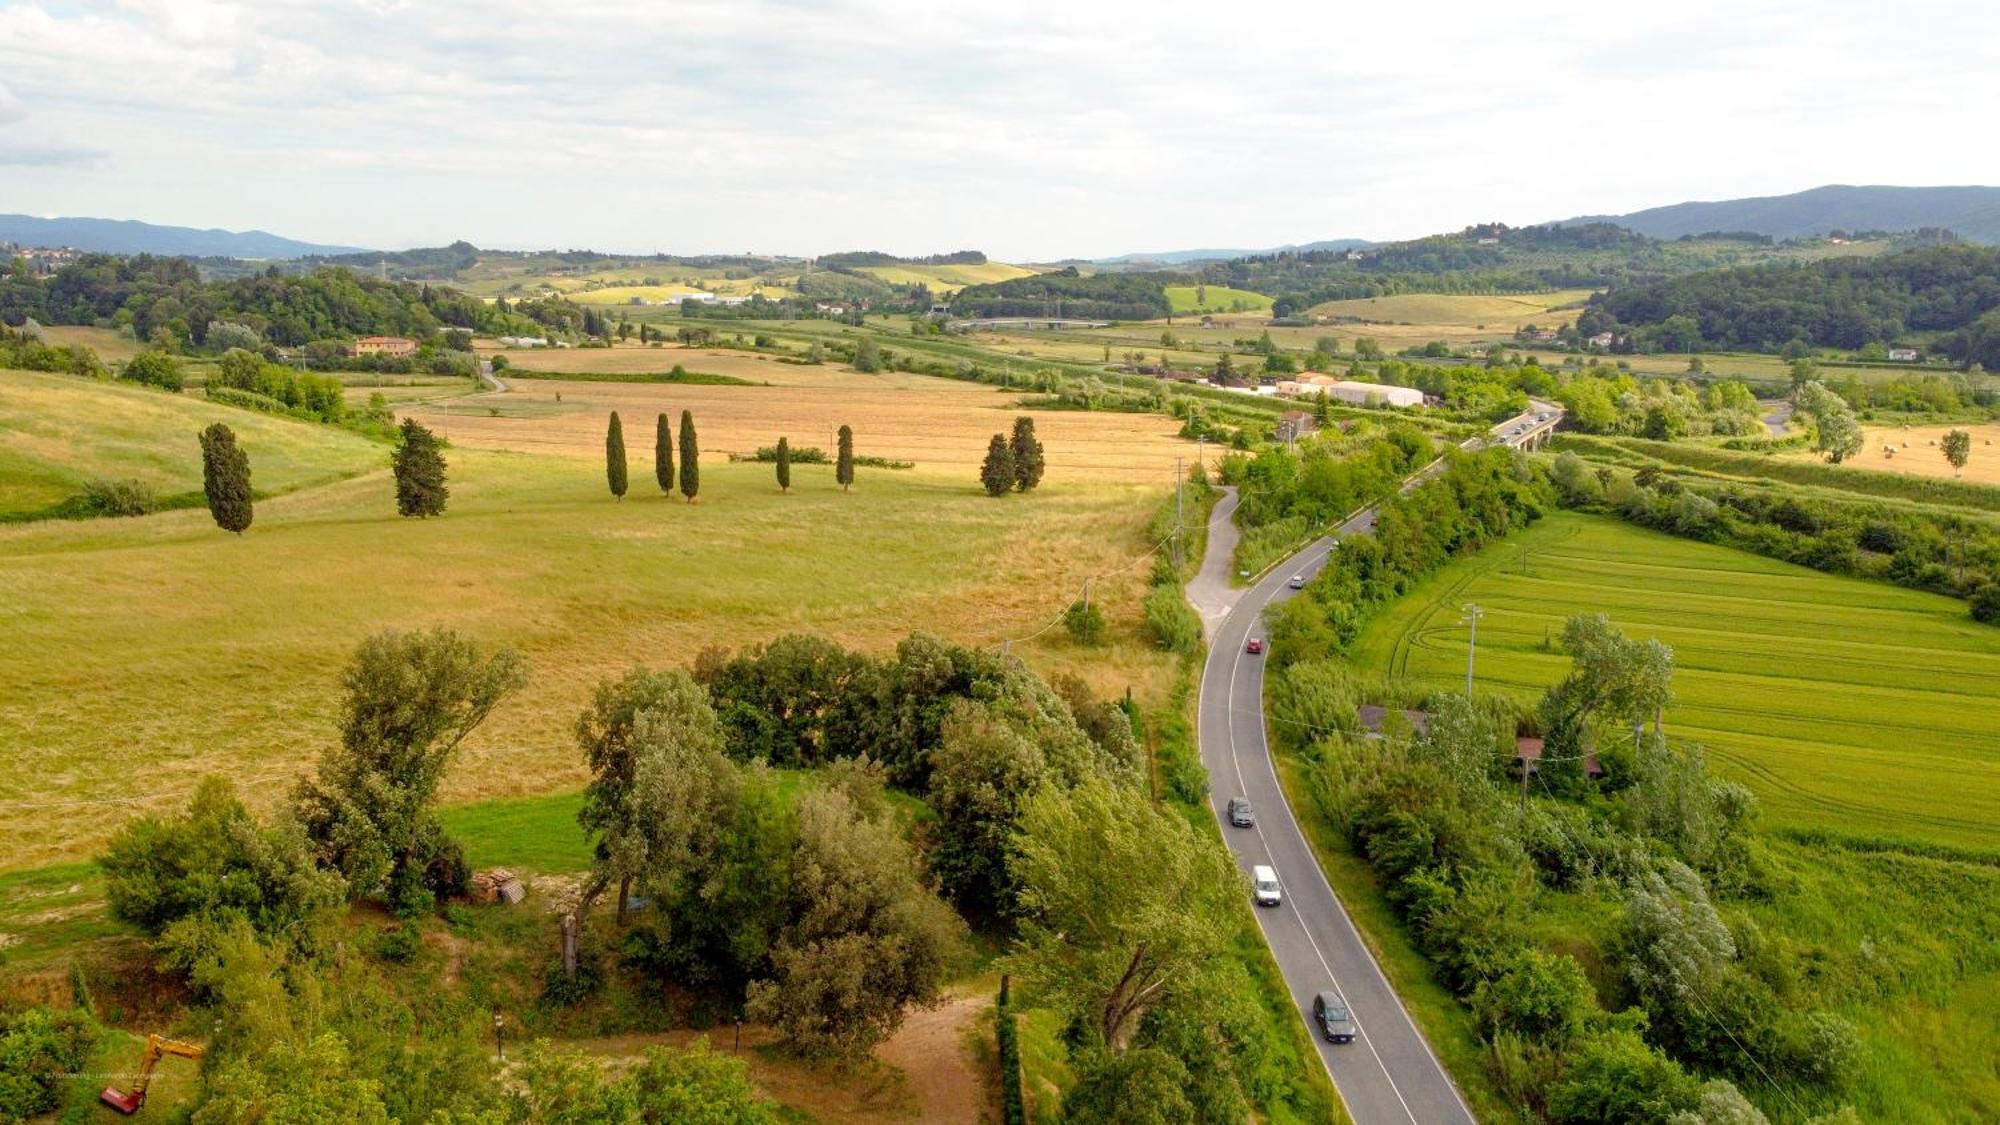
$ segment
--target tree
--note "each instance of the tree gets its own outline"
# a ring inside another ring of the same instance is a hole
[[[1045,469],[1042,443],[1036,437],[1033,418],[1020,415],[1015,421],[1010,443],[1010,451],[1013,462],[1016,489],[1023,492],[1031,490],[1039,484]]]
[[[1971,435],[1963,429],[1953,429],[1946,434],[1941,442],[1943,455],[1954,468],[1961,473],[1968,462],[1971,450]]]
[[[620,418],[614,410],[610,415],[606,441],[607,473],[608,486],[615,498],[621,501],[628,488],[628,468]]]
[[[699,454],[695,427],[691,411],[683,410],[679,425],[680,461],[679,482],[680,490],[688,503],[694,503],[699,490]]]
[[[839,428],[836,467],[836,481],[846,492],[854,481],[854,463],[853,434],[850,426],[844,424]]]
[[[1637,1032],[1619,1027],[1587,1041],[1575,1052],[1563,1077],[1550,1093],[1549,1118],[1558,1123],[1622,1122],[1637,1125],[1666,1125],[1677,1114],[1697,1108],[1700,1086],[1673,1061],[1647,1044]]]
[[[1818,381],[1809,380],[1798,385],[1794,395],[1797,411],[1813,420],[1815,433],[1815,449],[1828,455],[1829,461],[1836,464],[1860,450],[1865,439],[1857,419],[1845,400]]]
[[[326,862],[347,876],[351,895],[388,897],[398,908],[421,904],[423,891],[451,893],[465,879],[463,860],[432,812],[436,792],[456,748],[524,678],[521,660],[509,649],[486,655],[469,638],[440,627],[427,632],[381,632],[363,641],[344,674],[340,745],[323,752],[314,777],[300,782],[293,798],[303,824]]]
[[[1123,1051],[1145,1015],[1172,989],[1189,983],[1222,956],[1237,929],[1243,880],[1219,843],[1201,834],[1186,820],[1103,778],[1087,778],[1068,791],[1046,786],[1027,800],[1009,848],[1009,872],[1018,885],[1019,942],[1007,965],[1055,1009],[1088,1027],[1094,1039],[1114,1051]]]
[[[857,341],[851,366],[858,372],[873,373],[880,371],[882,366],[882,360],[879,347],[873,335],[863,333]]]
[[[661,411],[656,419],[655,470],[656,480],[663,493],[670,495],[674,489],[674,472],[673,447],[668,415]]]
[[[1062,1099],[1063,1120],[1070,1125],[1193,1125],[1201,1119],[1186,1094],[1192,1078],[1183,1063],[1165,1050],[1149,1047],[1119,1053],[1092,1051],[1076,1063],[1078,1081]]]
[[[705,816],[709,800],[698,793],[715,793],[716,760],[721,760],[725,737],[704,690],[679,669],[662,674],[636,667],[619,680],[599,683],[590,706],[578,719],[576,734],[592,779],[586,786],[577,822],[595,838],[594,859],[598,889],[615,879],[619,885],[619,918],[623,919],[630,882],[661,854],[690,852],[695,825],[671,810],[693,808],[695,817]],[[587,891],[581,914],[598,891]]]
[[[177,361],[164,351],[149,350],[141,353],[126,363],[118,375],[120,379],[139,383],[174,392],[178,392],[183,389],[183,378]]]
[[[1583,760],[1596,744],[1591,722],[1600,712],[1635,725],[1647,718],[1657,718],[1670,701],[1673,666],[1672,649],[1657,641],[1631,642],[1601,614],[1577,614],[1566,621],[1562,635],[1563,646],[1572,656],[1572,671],[1544,695],[1539,708],[1545,739],[1545,754],[1541,775],[1547,783],[1572,787],[1581,781]]]
[[[443,514],[450,493],[446,483],[446,462],[442,454],[442,444],[434,433],[409,417],[401,423],[398,445],[391,458],[399,512],[402,516],[426,518]]]
[[[788,493],[791,480],[791,462],[788,438],[782,435],[778,440],[776,448],[775,469],[777,482],[782,493]]]
[[[1015,487],[1017,479],[1012,453],[1005,434],[995,433],[990,440],[989,449],[981,469],[981,481],[988,494],[996,497],[1004,495]]]
[[[860,1058],[899,1027],[907,1004],[931,1005],[962,943],[963,923],[918,881],[916,860],[882,800],[871,817],[842,789],[824,788],[803,793],[797,801],[797,844],[792,857],[787,901],[788,920],[771,953],[771,975],[748,986],[746,1015],[771,1024],[809,1056]]]
[[[213,518],[220,528],[241,535],[253,522],[253,506],[249,464],[246,455],[237,444],[232,429],[219,421],[204,429],[199,436],[202,453],[204,493]]]

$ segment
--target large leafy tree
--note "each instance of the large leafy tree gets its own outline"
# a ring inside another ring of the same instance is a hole
[[[1794,396],[1797,411],[1812,420],[1815,437],[1814,448],[1827,455],[1828,460],[1836,464],[1861,450],[1864,438],[1858,419],[1845,400],[1816,380],[1808,380],[1798,386]]]
[[[610,415],[606,440],[606,470],[609,489],[616,499],[621,501],[628,488],[628,467],[620,417],[614,410]]]
[[[1004,495],[1015,487],[1016,481],[1013,457],[1006,435],[996,433],[991,438],[988,451],[981,468],[981,482],[987,493],[992,496]]]
[[[385,896],[399,906],[420,904],[425,890],[450,893],[465,879],[462,859],[436,819],[432,806],[441,780],[457,747],[524,678],[522,662],[510,649],[488,654],[459,633],[438,627],[427,632],[381,632],[362,642],[345,673],[339,744],[323,753],[314,777],[301,782],[293,794],[299,817],[327,863],[346,875],[352,895]]]
[[[446,462],[442,454],[442,444],[434,433],[414,420],[407,418],[401,423],[398,445],[392,457],[392,467],[396,488],[398,510],[401,516],[426,518],[443,514],[450,492],[446,482]]]
[[[252,524],[253,506],[248,457],[237,444],[232,429],[218,421],[200,433],[203,467],[204,491],[211,514],[218,526],[239,535]]]
[[[1023,492],[1031,490],[1039,484],[1045,469],[1043,446],[1036,435],[1033,417],[1019,416],[1015,420],[1009,445],[1014,469],[1014,488]]]
[[[1948,462],[1957,471],[1962,471],[1969,460],[1971,449],[1971,435],[1963,429],[1954,429],[1945,434],[1941,442],[1941,451]]]
[[[1591,723],[1599,716],[1633,724],[1635,728],[1649,718],[1656,721],[1672,699],[1673,654],[1669,647],[1656,640],[1641,642],[1629,640],[1601,614],[1579,614],[1566,621],[1562,635],[1563,647],[1572,655],[1571,673],[1546,693],[1539,707],[1546,741],[1540,776],[1559,788],[1572,788],[1581,781],[1585,756],[1593,751],[1597,740]]]
[[[1088,779],[1071,789],[1045,788],[1027,801],[1010,848],[1010,872],[1018,885],[1019,943],[1008,965],[1051,1006],[1084,1024],[1109,1050],[1123,1051],[1146,1014],[1177,988],[1193,987],[1223,954],[1238,923],[1244,884],[1225,851],[1185,820],[1156,808],[1139,794],[1106,779]]]
[[[694,502],[699,490],[699,455],[695,425],[691,411],[683,410],[680,418],[679,431],[680,454],[679,489],[689,504]]]

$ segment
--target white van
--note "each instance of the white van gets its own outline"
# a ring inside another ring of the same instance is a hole
[[[1275,871],[1271,866],[1257,865],[1252,868],[1252,879],[1256,904],[1263,906],[1275,906],[1281,903],[1282,897],[1279,882]]]

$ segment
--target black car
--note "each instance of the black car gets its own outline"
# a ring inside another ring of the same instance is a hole
[[[1327,1041],[1335,1043],[1348,1043],[1354,1039],[1357,1028],[1345,1003],[1337,993],[1324,990],[1315,997],[1313,1008],[1314,1021]]]
[[[1251,804],[1247,798],[1237,797],[1229,800],[1227,807],[1228,820],[1231,825],[1241,828],[1254,827],[1254,818]]]

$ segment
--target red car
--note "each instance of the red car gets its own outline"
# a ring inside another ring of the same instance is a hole
[[[1246,647],[1246,653],[1254,655],[1258,655],[1263,653],[1265,648],[1264,641],[1260,638],[1253,637],[1248,640]]]

